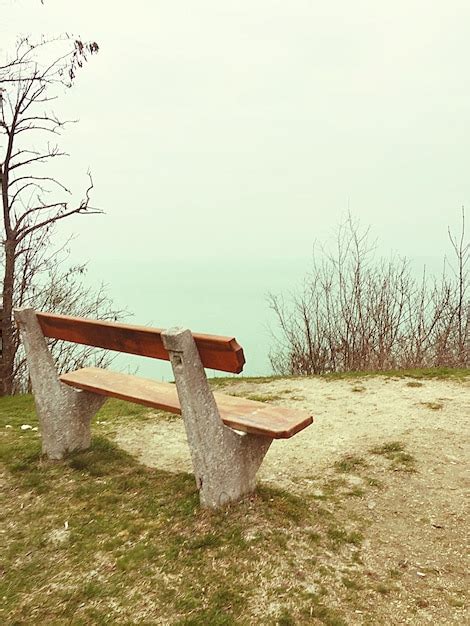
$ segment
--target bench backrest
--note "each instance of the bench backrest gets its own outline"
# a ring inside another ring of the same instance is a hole
[[[165,360],[169,360],[169,355],[163,344],[161,335],[162,329],[114,323],[69,316],[37,312],[36,315],[44,335],[48,337],[111,350]],[[245,360],[242,348],[234,338],[213,335],[199,334],[193,334],[203,366],[212,369],[234,373],[241,373]]]

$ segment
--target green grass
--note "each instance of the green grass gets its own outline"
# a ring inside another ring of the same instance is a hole
[[[38,425],[35,409],[33,396],[29,394],[0,398],[0,427],[4,427],[8,424],[14,427],[19,427],[23,424],[28,424],[34,426]],[[94,422],[101,422],[106,421],[115,422],[120,419],[125,420],[142,420],[155,419],[155,415],[161,414],[165,416],[169,416],[169,414],[159,412],[144,406],[112,398],[109,398],[93,419]]]
[[[337,472],[344,473],[348,473],[357,470],[358,468],[367,467],[367,462],[364,458],[357,455],[347,454],[339,460],[335,462],[334,466]]]
[[[391,462],[391,469],[395,470],[399,470],[411,473],[416,472],[416,459],[405,450],[405,444],[401,442],[395,441],[383,444],[383,445],[374,447],[369,451],[374,455],[379,456],[383,456]]]
[[[381,376],[397,378],[431,379],[462,380],[470,377],[470,368],[456,368],[438,367],[436,368],[416,368],[397,370],[382,370],[339,372],[326,374],[320,377],[330,380],[364,378],[376,376]]]
[[[410,378],[418,380],[434,379],[451,380],[464,380],[470,377],[470,368],[459,368],[438,367],[434,368],[413,368],[397,370],[374,370],[339,372],[334,372],[312,376],[308,378],[320,378],[326,380],[352,379],[351,380],[378,376],[390,378]],[[221,377],[213,377],[208,380],[213,388],[223,388],[240,382],[252,384],[265,384],[281,380],[302,380],[303,377],[297,376],[288,376],[272,375],[274,376],[254,377],[237,376]],[[409,386],[420,386],[411,382],[406,384]],[[352,391],[362,391],[362,388],[357,388]]]
[[[245,397],[250,400],[261,402],[268,402],[266,403],[278,401],[283,399],[283,396],[279,394],[249,394],[245,396],[242,397]]]
[[[173,624],[227,624],[254,623],[250,607],[257,606],[259,589],[263,588],[263,602],[275,602],[285,609],[278,618],[303,624],[308,613],[326,624],[345,624],[339,612],[323,601],[306,596],[297,576],[300,560],[308,581],[316,575],[316,562],[325,550],[332,549],[350,564],[354,563],[347,545],[361,546],[362,525],[352,528],[340,504],[333,510],[307,493],[301,497],[280,489],[260,487],[256,495],[239,504],[213,512],[201,509],[192,474],[170,473],[144,467],[106,438],[96,434],[89,450],[69,455],[63,462],[51,462],[41,457],[39,432],[20,428],[22,424],[37,425],[31,396],[0,399],[0,441],[2,496],[0,511],[0,550],[2,557],[0,583],[0,623],[104,624],[109,623],[152,623],[155,614]],[[120,420],[127,408],[122,402],[109,402],[104,415],[108,421]],[[279,587],[279,580],[290,582]]]

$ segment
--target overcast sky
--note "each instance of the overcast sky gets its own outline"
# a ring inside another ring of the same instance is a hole
[[[90,257],[109,283],[113,268],[148,263],[158,270],[163,262],[209,259],[223,268],[226,261],[266,264],[272,259],[309,259],[314,239],[324,240],[348,209],[365,224],[371,224],[385,255],[392,249],[415,260],[443,257],[448,223],[457,228],[460,206],[470,204],[469,147],[470,115],[470,2],[466,0],[327,0],[166,0],[119,2],[82,0],[78,3],[49,0],[42,7],[39,0],[0,0],[0,38],[3,43],[18,33],[56,33],[67,31],[98,42],[101,52],[89,62],[60,103],[61,109],[81,122],[64,136],[64,145],[71,154],[65,174],[81,185],[90,166],[95,180],[95,201],[108,215],[78,219],[67,227],[81,233],[74,254]]]
[[[384,247],[394,247],[405,254],[429,255],[444,246],[446,224],[458,222],[458,209],[470,196],[468,157],[470,121],[470,4],[467,0],[323,1],[226,0],[101,2],[82,0],[79,4],[60,1],[2,0],[1,34],[72,32],[99,42],[101,50],[80,75],[63,104],[81,123],[63,139],[72,156],[69,166],[81,174],[90,166],[96,181],[95,202],[105,209],[110,219],[96,218],[86,240],[94,244],[111,231],[116,243],[155,258],[177,248],[179,254],[218,257],[221,253],[250,257],[304,254],[315,238],[328,233],[349,206],[355,215],[373,226]]]

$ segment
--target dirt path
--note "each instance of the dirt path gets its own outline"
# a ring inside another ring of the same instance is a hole
[[[316,477],[323,467],[331,465],[340,456],[349,452],[359,453],[375,444],[398,439],[408,444],[410,448],[423,447],[445,461],[447,456],[459,458],[464,457],[464,442],[462,436],[470,426],[470,384],[451,381],[399,379],[378,377],[355,380],[284,379],[263,383],[233,383],[224,391],[239,395],[263,397],[276,404],[301,408],[311,411],[315,418],[314,424],[289,440],[274,441],[259,472],[259,479],[281,486],[286,486],[303,478]],[[116,442],[146,465],[170,471],[191,471],[191,464],[182,421],[178,419],[170,421],[158,421],[119,430],[116,436]]]

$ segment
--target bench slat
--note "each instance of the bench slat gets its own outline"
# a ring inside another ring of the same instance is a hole
[[[175,385],[115,372],[98,368],[85,368],[59,376],[61,381],[76,388],[145,405],[177,414],[181,414],[180,405]],[[309,414],[303,411],[270,405],[264,403],[218,393],[213,393],[224,424],[239,431],[276,438],[288,438],[312,423],[313,419]]]
[[[44,336],[86,345],[165,360],[169,360],[169,355],[162,342],[161,329],[107,322],[68,316],[36,312],[37,318]],[[242,347],[238,344],[235,338],[221,336],[201,334],[193,334],[203,366],[212,369],[234,373],[240,373],[243,369],[245,361]]]

